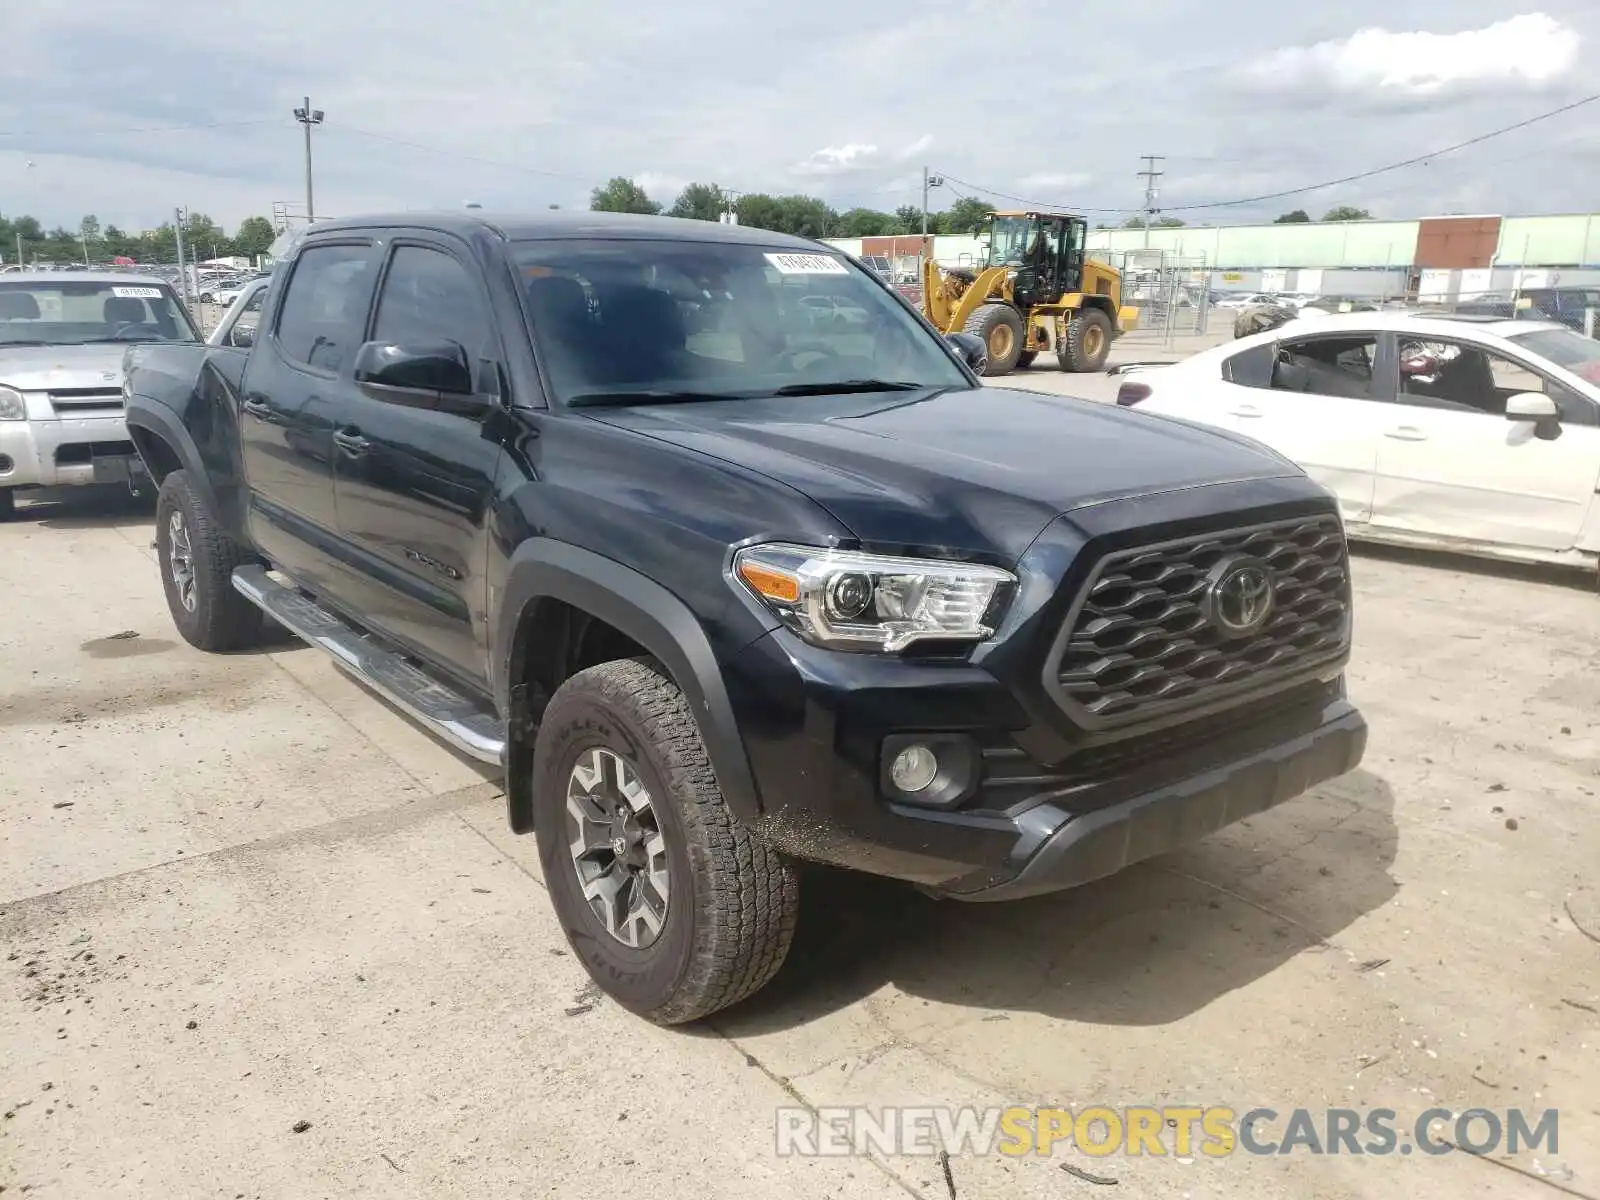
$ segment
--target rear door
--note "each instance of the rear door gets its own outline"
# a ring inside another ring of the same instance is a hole
[[[502,353],[480,271],[463,246],[445,238],[399,235],[391,243],[368,338],[384,346],[411,347],[453,342],[464,348],[475,375],[475,394],[466,398],[358,382],[333,434],[335,492],[352,573],[346,584],[349,605],[386,634],[465,683],[480,687],[487,681],[486,583],[487,519],[500,454]]]
[[[1592,401],[1571,391],[1525,361],[1464,341],[1400,336],[1397,340],[1395,383],[1379,443],[1373,524],[1398,531],[1511,548],[1562,551],[1574,548],[1600,479],[1600,415]],[[1506,399],[1524,391],[1550,395],[1561,414],[1560,424],[1541,437],[1533,422],[1507,420]]]
[[[252,539],[270,559],[307,588],[324,593],[336,590],[338,529],[332,467],[332,434],[349,385],[350,364],[359,345],[375,281],[378,252],[373,239],[345,236],[310,240],[294,257],[266,333],[251,352],[245,372],[239,414],[242,467],[250,498],[248,519]]]
[[[1262,441],[1300,465],[1315,480],[1335,494],[1345,522],[1362,524],[1371,518],[1378,427],[1383,415],[1377,383],[1383,369],[1381,340],[1376,333],[1342,331],[1336,334],[1296,336],[1257,346],[1225,361],[1223,389],[1216,406],[1219,422]]]

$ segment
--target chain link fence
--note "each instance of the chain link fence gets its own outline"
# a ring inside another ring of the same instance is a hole
[[[1139,308],[1139,325],[1120,339],[1121,344],[1171,349],[1178,338],[1206,334],[1211,320],[1210,271],[1205,256],[1185,256],[1157,249],[1121,251],[1091,251],[1090,257],[1120,271],[1122,282],[1122,303]]]

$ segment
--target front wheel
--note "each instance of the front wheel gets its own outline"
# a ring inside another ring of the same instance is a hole
[[[546,886],[567,938],[595,982],[622,1006],[662,1026],[700,1019],[755,993],[779,970],[792,940],[798,912],[798,877],[790,862],[739,826],[720,791],[694,717],[680,689],[650,660],[617,660],[580,671],[559,688],[544,713],[536,740],[532,775],[534,824]]]
[[[1112,339],[1112,328],[1110,318],[1098,308],[1081,309],[1070,319],[1065,342],[1059,353],[1059,360],[1062,370],[1072,372],[1089,372],[1101,370],[1106,362]]]
[[[963,331],[980,337],[985,343],[988,359],[985,375],[1006,375],[1016,368],[1024,347],[1024,329],[1020,314],[1008,304],[988,303],[977,308],[966,320]]]
[[[206,651],[225,651],[247,648],[261,640],[262,612],[231,587],[233,569],[253,560],[217,521],[183,469],[167,474],[158,493],[156,513],[156,545],[169,612],[179,632],[189,644]]]

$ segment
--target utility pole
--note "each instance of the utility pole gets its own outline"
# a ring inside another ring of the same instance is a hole
[[[176,244],[177,262],[181,293],[186,307],[191,301],[188,274],[185,265],[185,258],[183,240],[183,229],[186,218],[186,211],[180,207],[175,209],[175,224],[174,228]]]
[[[925,239],[928,231],[929,190],[944,185],[942,176],[930,175],[929,169],[925,166],[923,172],[921,215],[921,233]]]
[[[17,255],[17,259],[19,266],[25,266],[25,262],[23,250],[23,241],[21,232],[17,232],[16,237]]]
[[[312,153],[312,127],[322,123],[324,119],[324,110],[313,109],[308,95],[304,100],[304,106],[293,110],[295,119],[304,126],[305,189],[306,193],[306,208],[308,225],[314,220]]]
[[[1160,191],[1157,182],[1165,172],[1157,169],[1156,163],[1164,161],[1164,156],[1147,155],[1142,157],[1146,164],[1146,169],[1136,174],[1146,180],[1144,214],[1144,249],[1150,248],[1150,231],[1153,218],[1160,210],[1155,206]]]
[[[719,223],[735,226],[739,224],[736,203],[739,193],[729,189],[723,189],[718,185],[714,185],[723,198],[723,210],[719,215]]]

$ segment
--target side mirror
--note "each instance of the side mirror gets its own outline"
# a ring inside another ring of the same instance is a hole
[[[254,345],[256,329],[254,325],[236,323],[229,332],[228,339],[229,344],[237,348],[249,348]]]
[[[474,392],[473,375],[465,348],[452,340],[401,345],[387,342],[366,342],[357,352],[354,368],[354,378],[357,383],[412,392],[423,392],[457,396],[469,396]]]
[[[953,348],[972,371],[981,377],[986,374],[988,361],[985,341],[975,335],[963,332],[956,332],[944,335],[947,343]]]
[[[1559,411],[1553,399],[1545,393],[1515,393],[1506,402],[1505,414],[1508,420],[1537,422],[1555,420],[1559,418]]]

